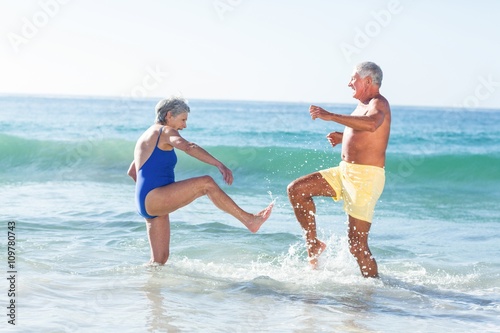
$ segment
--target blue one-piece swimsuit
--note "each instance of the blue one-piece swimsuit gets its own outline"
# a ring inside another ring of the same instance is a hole
[[[147,194],[153,189],[173,183],[175,180],[174,169],[177,162],[177,158],[174,149],[167,151],[158,148],[158,144],[163,128],[160,129],[156,145],[151,155],[139,170],[137,173],[136,188],[136,194],[135,196],[138,213],[145,218],[151,219],[156,217],[148,214],[146,210],[145,202]]]

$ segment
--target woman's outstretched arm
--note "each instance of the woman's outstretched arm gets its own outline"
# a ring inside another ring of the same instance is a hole
[[[183,151],[189,155],[203,162],[217,167],[221,173],[225,182],[231,186],[233,179],[232,171],[229,169],[221,162],[209,153],[204,149],[196,144],[188,141],[181,137],[177,130],[170,130],[169,137],[169,144],[178,149]]]

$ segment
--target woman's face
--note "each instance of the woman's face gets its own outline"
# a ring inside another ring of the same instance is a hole
[[[186,112],[181,113],[176,116],[172,116],[170,112],[167,115],[167,125],[177,130],[181,130],[187,127],[187,125],[188,113]]]

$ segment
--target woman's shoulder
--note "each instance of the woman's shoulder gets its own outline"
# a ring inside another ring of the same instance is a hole
[[[164,126],[161,128],[162,132],[162,133],[159,140],[159,146],[164,150],[170,150],[176,147],[179,140],[183,141],[184,140],[181,136],[178,130],[169,126]]]
[[[161,127],[162,131],[162,133],[166,134],[166,136],[180,136],[179,131],[169,126],[168,126],[164,125],[166,126]]]
[[[159,132],[162,126],[159,126],[155,124],[151,126],[143,132],[142,136],[141,134],[142,141],[148,141],[154,138],[156,139],[158,136],[160,132]]]

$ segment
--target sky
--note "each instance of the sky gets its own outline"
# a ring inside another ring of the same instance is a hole
[[[355,65],[363,61],[373,61],[380,65],[384,73],[381,93],[394,105],[476,108],[500,108],[500,27],[497,16],[500,11],[500,1],[426,0],[194,0],[0,0],[0,94],[119,96],[123,98],[160,97],[176,94],[190,99],[249,100],[320,103],[356,103],[347,85]]]

